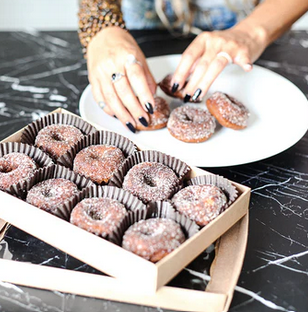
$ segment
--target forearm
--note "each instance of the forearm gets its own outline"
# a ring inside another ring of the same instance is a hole
[[[87,48],[89,43],[94,36],[102,29],[109,26],[118,26],[125,29],[125,24],[121,10],[121,5],[119,0],[82,0],[81,2],[78,17],[79,15],[79,30],[78,32],[80,41],[83,48],[83,53],[86,54]]]
[[[266,0],[260,4],[255,9],[248,17],[236,25],[235,28],[245,31],[249,31],[254,39],[259,41],[266,46],[275,40],[291,27],[292,24],[308,10],[308,0]]]

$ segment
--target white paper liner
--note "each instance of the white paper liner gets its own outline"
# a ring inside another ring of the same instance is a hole
[[[25,188],[21,198],[25,199],[29,190],[36,184],[45,180],[56,178],[61,178],[66,179],[76,184],[81,193],[84,189],[90,187],[94,185],[92,181],[81,176],[74,172],[69,169],[59,165],[51,165],[53,166],[46,167],[41,170],[36,172],[32,179],[29,180]],[[72,209],[76,204],[80,197],[76,196],[73,199],[66,201],[61,205],[54,211],[51,213],[63,219],[68,220]]]
[[[36,136],[40,130],[47,126],[55,124],[71,125],[77,128],[85,135],[87,135],[96,131],[96,128],[91,125],[79,117],[74,115],[61,113],[53,113],[45,116],[29,124],[23,131],[21,137],[21,142],[27,144],[34,145]]]
[[[224,192],[228,199],[227,206],[222,209],[224,210],[232,204],[237,198],[239,194],[239,192],[235,186],[227,179],[221,176],[213,174],[206,174],[208,175],[203,175],[195,177],[187,181],[186,180],[187,185],[200,185],[209,184],[214,185],[218,187]]]
[[[54,164],[52,160],[49,156],[39,149],[33,146],[26,144],[15,142],[0,143],[0,157],[14,152],[18,152],[24,154],[28,156],[34,160],[38,166],[37,171],[44,167],[50,166]],[[2,190],[15,196],[19,196],[19,194],[23,194],[25,188],[27,184],[28,179],[12,185],[8,189]]]
[[[74,159],[78,152],[87,147],[93,145],[107,145],[114,146],[120,149],[123,153],[125,158],[131,155],[137,151],[137,146],[131,141],[127,138],[114,132],[101,130],[103,131],[96,131],[84,137],[70,150],[65,154],[58,159],[57,163],[69,168],[72,169],[73,165]]]
[[[143,210],[147,209],[146,205],[136,197],[130,193],[122,189],[116,187],[110,186],[101,186],[95,185],[86,188],[79,193],[73,201],[76,202],[72,208],[71,206],[71,212],[77,204],[86,198],[105,198],[114,199],[118,201],[125,206],[127,212],[132,211]],[[105,235],[104,239],[109,239],[109,237]]]
[[[152,150],[147,150],[141,151],[135,153],[126,159],[126,160],[123,164],[121,169],[117,172],[113,176],[108,185],[116,186],[121,188],[124,180],[124,178],[128,171],[135,165],[144,162],[157,162],[162,164],[168,167],[173,170],[179,179],[179,185],[175,185],[174,190],[172,195],[179,189],[181,188],[184,178],[187,176],[191,169],[186,163],[176,158],[158,151]]]

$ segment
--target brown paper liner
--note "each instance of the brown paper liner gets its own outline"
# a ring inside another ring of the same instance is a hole
[[[76,204],[82,191],[86,188],[93,186],[93,182],[86,178],[81,176],[74,172],[69,169],[59,165],[51,165],[53,166],[46,167],[36,172],[34,176],[29,180],[22,194],[18,194],[21,198],[25,199],[29,190],[36,184],[45,180],[56,178],[61,178],[69,180],[77,185],[77,186],[80,191],[73,199],[66,201],[61,205],[54,211],[51,213],[63,219],[68,220],[72,209]]]
[[[170,202],[166,201],[159,201],[157,202],[153,202],[148,205],[146,209],[142,209],[130,212],[128,214],[124,220],[121,223],[117,229],[110,238],[110,241],[120,246],[122,245],[122,239],[125,232],[130,226],[139,221],[144,219],[157,218],[165,218],[174,220],[176,223],[180,224],[183,231],[187,239],[191,237],[199,231],[199,226],[193,221],[175,211]]]
[[[97,131],[88,135],[84,137],[70,150],[65,154],[58,159],[57,163],[71,169],[73,168],[74,159],[78,152],[87,147],[93,145],[109,145],[114,146],[120,149],[123,153],[126,158],[137,151],[136,145],[131,141],[125,137],[114,132],[101,130],[103,131]]]
[[[187,185],[200,185],[209,184],[214,185],[218,187],[224,192],[228,199],[228,201],[227,206],[222,209],[224,210],[228,207],[235,201],[239,194],[238,195],[239,192],[235,186],[227,179],[221,176],[213,174],[208,174],[206,175],[198,176],[191,179],[187,181]]]
[[[118,172],[116,172],[108,184],[121,188],[124,180],[124,178],[128,171],[135,165],[144,162],[157,162],[162,164],[168,167],[173,170],[179,179],[179,185],[175,185],[174,189],[173,194],[179,189],[180,189],[184,179],[187,176],[191,169],[186,163],[176,158],[158,151],[150,150],[146,150],[144,151],[140,151],[135,153],[126,159],[121,168]]]
[[[83,190],[77,195],[75,200],[76,204],[72,207],[71,212],[77,204],[86,198],[107,198],[114,199],[118,201],[123,204],[128,212],[130,211],[145,210],[147,209],[146,205],[136,197],[124,190],[116,187],[110,186],[104,186],[92,185],[94,186],[88,187]],[[109,237],[105,235],[104,239],[109,239]]]
[[[35,145],[35,140],[37,135],[40,130],[47,126],[55,124],[71,125],[77,128],[85,135],[87,135],[95,132],[97,129],[79,117],[74,115],[61,113],[52,113],[54,114],[49,114],[31,123],[26,127],[24,129],[21,136],[21,142],[31,145]]]
[[[38,166],[38,169],[52,165],[53,163],[52,159],[49,156],[39,149],[33,146],[26,144],[13,142],[0,143],[0,158],[9,153],[18,152],[24,154],[28,156],[34,160]],[[10,195],[18,196],[23,193],[25,188],[27,184],[28,179],[15,184],[12,184],[9,188],[3,191],[12,194]]]

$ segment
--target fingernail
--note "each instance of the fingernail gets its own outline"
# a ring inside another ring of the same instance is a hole
[[[185,103],[186,103],[191,99],[191,95],[190,94],[186,94],[183,100],[184,102]]]
[[[126,122],[126,125],[131,132],[135,133],[136,131],[135,127],[129,122]]]
[[[149,113],[152,114],[154,113],[152,104],[148,102],[146,102],[145,105],[146,108]]]
[[[192,95],[192,100],[195,101],[197,100],[200,95],[202,91],[199,87],[195,92],[193,96]]]
[[[179,86],[179,84],[178,83],[174,83],[172,87],[171,92],[174,93],[176,92]]]
[[[250,63],[248,63],[243,66],[246,71],[250,71],[252,69],[253,65]]]
[[[146,119],[142,116],[138,118],[140,119],[139,120],[142,125],[146,127],[148,127],[148,123]]]
[[[113,115],[114,118],[118,119],[116,115]]]

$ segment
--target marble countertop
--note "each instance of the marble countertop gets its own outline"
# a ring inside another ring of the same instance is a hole
[[[212,168],[208,170],[250,187],[252,191],[249,213],[250,223],[247,251],[242,271],[234,295],[230,310],[235,312],[276,311],[308,311],[308,303],[308,132],[300,141],[287,150],[271,158],[245,165],[222,168]],[[0,38],[0,138],[4,138],[36,119],[59,107],[64,108],[78,114],[78,102],[81,94],[88,83],[85,61],[82,57],[76,32],[2,32]],[[84,297],[52,291],[47,291],[0,282],[0,311],[129,311],[136,312],[167,311],[160,308],[152,308]],[[296,84],[308,98],[308,31],[291,31],[271,45],[256,63],[285,77]],[[0,243],[0,257],[90,272],[96,271],[92,268],[86,265],[14,227],[10,227],[4,238]],[[141,31],[132,33],[147,56],[181,53],[191,39],[173,39],[166,33],[151,31],[146,34]],[[208,248],[188,269],[181,273],[180,281],[172,281],[196,289],[204,289],[207,282],[194,272],[207,272],[213,257],[213,250]]]

